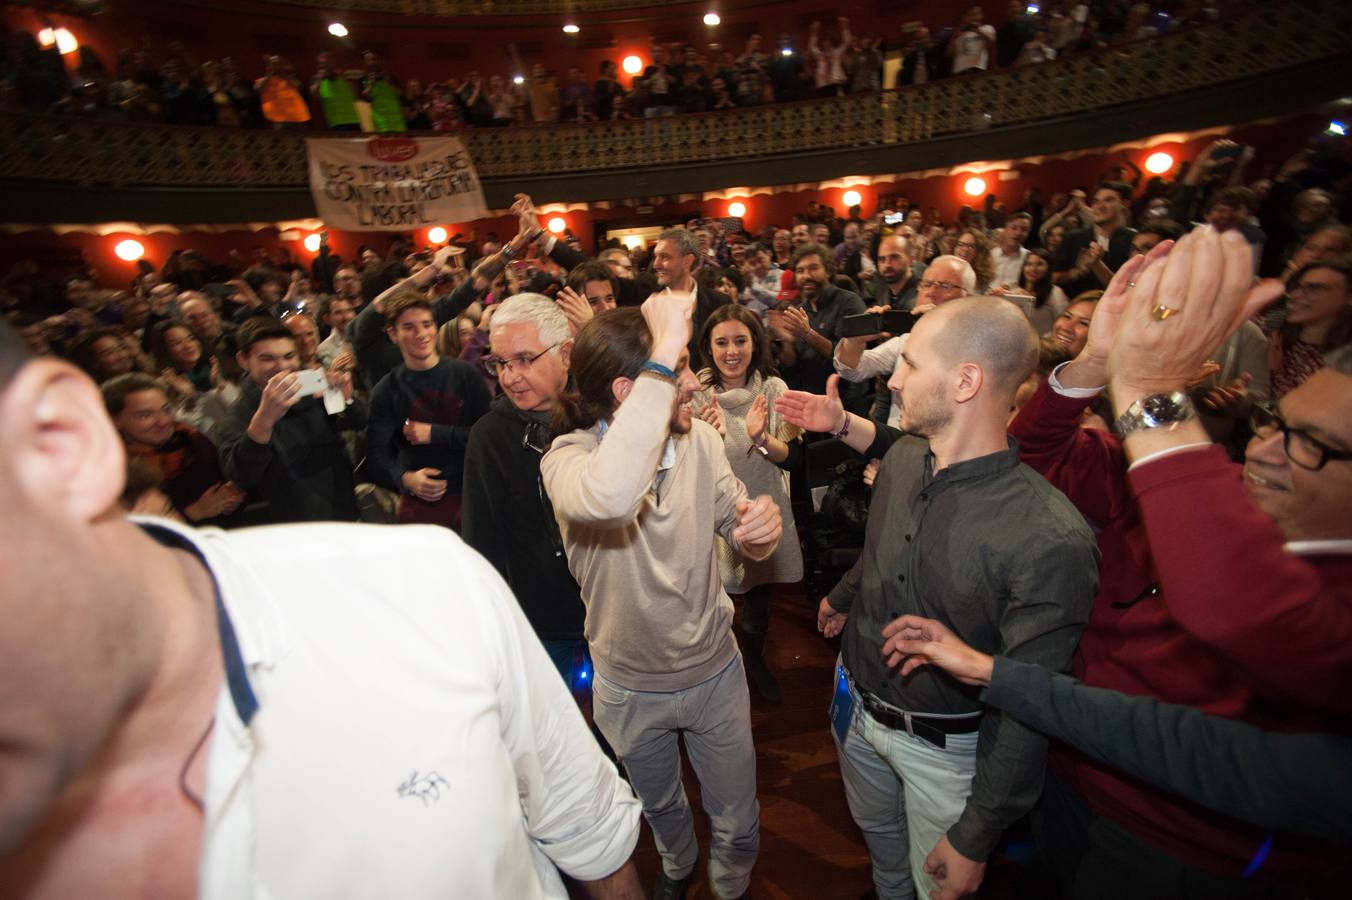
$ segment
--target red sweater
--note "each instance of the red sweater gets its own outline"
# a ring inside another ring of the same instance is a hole
[[[1126,456],[1115,436],[1078,427],[1088,400],[1062,397],[1044,383],[1010,425],[1024,461],[1066,494],[1096,530],[1102,558],[1099,593],[1074,662],[1074,674],[1088,685],[1143,695],[1280,730],[1328,730],[1352,711],[1352,555],[1296,556],[1284,551],[1282,533],[1246,497],[1234,467],[1218,447],[1181,452],[1126,470]],[[1182,801],[1060,747],[1051,764],[1092,808],[1173,857],[1224,875],[1242,874],[1268,835]],[[1302,873],[1329,867],[1329,849],[1278,834],[1265,870]]]

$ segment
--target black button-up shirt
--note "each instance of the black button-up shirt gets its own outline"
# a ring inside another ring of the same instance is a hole
[[[974,648],[1061,671],[1067,668],[1089,614],[1097,586],[1097,550],[1092,532],[1069,501],[1031,468],[1020,463],[1013,439],[1006,450],[954,464],[935,474],[927,441],[882,428],[867,456],[884,458],[874,486],[863,554],[828,597],[831,607],[850,614],[842,639],[843,661],[858,686],[901,710],[948,715],[982,711],[978,689],[961,684],[935,667],[923,666],[904,679],[886,665],[881,652],[883,626],[904,613],[940,620]],[[972,859],[986,859],[1005,828],[1030,808],[1040,793],[1046,739],[1012,719],[992,711],[981,724],[972,796],[949,837],[957,850]]]

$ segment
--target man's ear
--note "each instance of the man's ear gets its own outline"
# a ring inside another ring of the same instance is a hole
[[[106,512],[121,497],[126,477],[125,448],[105,409],[100,391],[87,376],[68,364],[56,360],[42,359],[28,363],[16,374],[0,400],[0,457],[17,482],[18,489],[33,506],[71,520],[90,521]]]
[[[623,376],[619,376],[612,380],[611,388],[616,407],[622,404],[632,390],[634,384],[633,380]]]
[[[574,343],[572,338],[561,343],[559,349],[559,353],[561,361],[565,370],[570,369],[571,359],[571,353]]]
[[[984,383],[984,372],[976,362],[963,362],[954,371],[954,393],[957,403],[965,403],[977,397]]]

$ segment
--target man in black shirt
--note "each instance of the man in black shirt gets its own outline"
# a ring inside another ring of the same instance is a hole
[[[437,326],[430,300],[414,290],[385,299],[383,306],[389,338],[399,348],[404,361],[381,380],[372,391],[370,423],[367,432],[367,466],[373,481],[402,494],[398,521],[437,524],[459,530],[461,499],[465,454],[470,428],[488,410],[489,394],[481,375],[467,362],[439,357],[436,348]]]
[[[228,480],[266,500],[271,522],[333,520],[354,521],[358,518],[352,469],[344,449],[342,431],[361,429],[365,419],[363,406],[352,398],[350,375],[340,374],[329,376],[341,390],[347,408],[331,415],[320,395],[302,395],[296,374],[301,366],[295,340],[284,324],[267,316],[248,319],[237,331],[237,361],[248,376],[241,383],[242,393],[220,426],[220,469]]]
[[[462,537],[503,575],[549,655],[571,688],[584,687],[577,662],[585,658],[586,642],[582,633],[585,613],[577,583],[571,576],[553,509],[540,483],[540,458],[548,447],[549,417],[567,383],[572,341],[568,320],[557,304],[542,295],[522,294],[510,298],[497,309],[490,323],[490,363],[497,372],[502,393],[470,431],[465,463]]]
[[[834,273],[833,254],[824,245],[809,243],[795,249],[793,268],[801,306],[788,306],[781,312],[772,312],[768,319],[773,338],[779,345],[779,368],[782,376],[791,388],[818,394],[824,391],[828,377],[834,372],[833,364],[834,344],[841,336],[841,321],[845,316],[864,313],[867,309],[859,295],[835,286],[829,281]],[[867,385],[847,385],[847,405],[863,404]]]
[[[874,485],[865,545],[859,561],[820,605],[818,625],[829,637],[844,631],[838,693],[832,716],[849,806],[869,845],[878,897],[960,897],[976,891],[1004,830],[1032,807],[1041,793],[1046,738],[1003,713],[986,712],[977,691],[928,666],[901,678],[889,668],[883,652],[884,625],[908,614],[939,620],[974,647],[1060,671],[1068,666],[1097,588],[1097,553],[1092,532],[1068,500],[1023,463],[1005,425],[1016,390],[1036,366],[1039,341],[1020,310],[1010,302],[968,297],[941,306],[917,320],[889,385],[901,395],[903,434],[845,412],[838,399],[788,392],[776,403],[785,420],[811,430],[833,432],[853,448],[883,461]]]

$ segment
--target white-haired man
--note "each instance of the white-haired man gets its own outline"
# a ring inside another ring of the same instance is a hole
[[[587,647],[583,635],[584,608],[577,583],[569,570],[553,508],[540,486],[540,460],[548,445],[550,416],[566,385],[573,342],[569,322],[557,304],[541,294],[515,294],[497,308],[490,325],[490,354],[485,361],[497,374],[502,391],[470,432],[466,453],[462,519],[462,537],[500,571],[562,676],[575,689],[586,671],[578,668]]]

